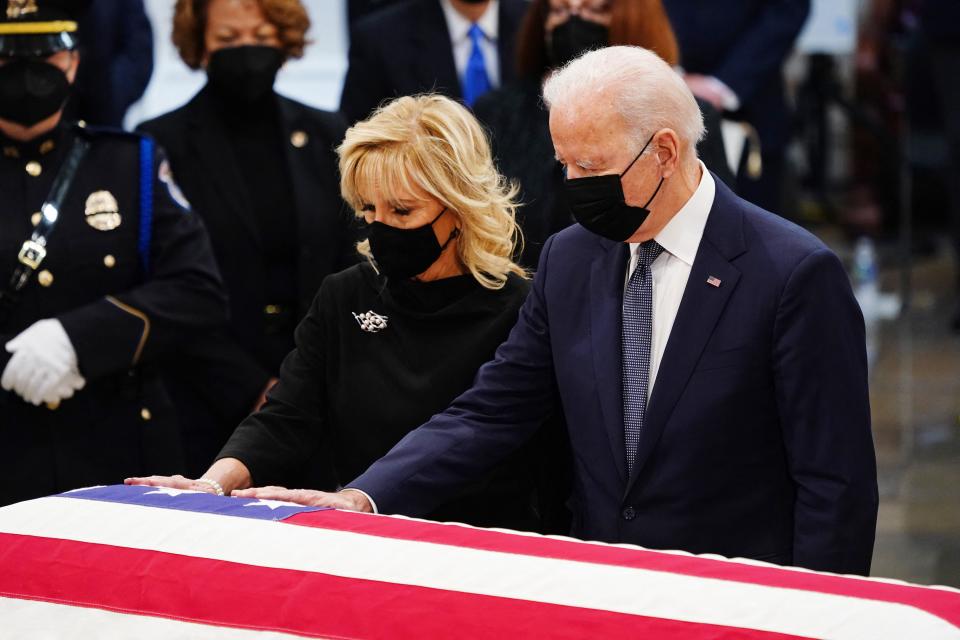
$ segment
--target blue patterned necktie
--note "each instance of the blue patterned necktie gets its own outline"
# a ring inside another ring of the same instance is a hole
[[[491,84],[487,72],[481,43],[485,36],[483,32],[475,22],[468,31],[472,46],[464,76],[464,99],[466,104],[472,107],[475,101],[482,95],[491,89]]]
[[[629,280],[624,294],[622,313],[622,378],[624,429],[628,475],[632,474],[645,415],[648,396],[652,339],[653,310],[653,286],[650,266],[663,251],[663,247],[651,240],[640,244],[637,265]]]

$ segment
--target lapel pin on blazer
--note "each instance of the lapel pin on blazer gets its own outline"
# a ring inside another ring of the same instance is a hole
[[[706,282],[712,286],[715,287],[720,287],[721,283],[720,279],[714,276],[709,276]]]

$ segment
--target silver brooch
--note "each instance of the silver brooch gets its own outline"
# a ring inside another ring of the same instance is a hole
[[[351,313],[363,331],[374,333],[381,331],[387,327],[388,317],[376,313],[372,311],[362,313]]]

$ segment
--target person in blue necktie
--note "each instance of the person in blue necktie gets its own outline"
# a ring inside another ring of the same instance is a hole
[[[406,0],[382,8],[360,18],[352,27],[348,70],[341,99],[341,111],[351,123],[364,119],[379,105],[394,97],[429,92],[439,93],[460,100],[470,107],[485,93],[513,80],[516,36],[527,7],[527,0]]]

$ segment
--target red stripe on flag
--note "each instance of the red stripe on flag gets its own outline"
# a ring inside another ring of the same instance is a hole
[[[491,638],[672,638],[690,640],[787,640],[795,636],[714,625],[701,624],[367,580],[301,571],[269,568],[138,549],[13,534],[0,534],[0,595],[222,626],[332,638],[388,637],[393,639],[450,637]]]
[[[489,530],[342,511],[328,510],[297,514],[283,521],[292,524],[399,539],[548,558],[603,564],[759,585],[793,589],[908,605],[939,617],[960,628],[960,592],[887,583],[840,576],[744,564],[701,557],[571,541],[535,536],[518,535]]]

